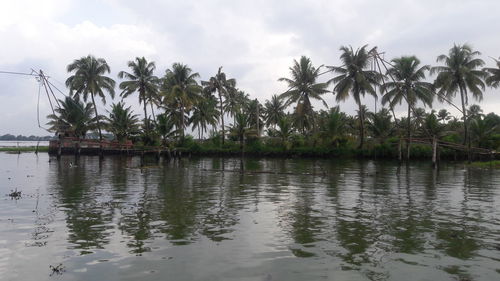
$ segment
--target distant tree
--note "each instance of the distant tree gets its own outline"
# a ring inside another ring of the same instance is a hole
[[[146,135],[150,134],[151,128],[147,111],[148,102],[151,106],[151,110],[154,117],[154,114],[152,106],[158,95],[158,87],[159,79],[154,74],[155,66],[155,62],[149,62],[143,57],[136,57],[134,61],[129,61],[128,66],[131,70],[131,72],[120,71],[117,76],[121,79],[125,78],[126,80],[120,83],[119,87],[122,91],[120,95],[125,98],[134,93],[138,92],[139,104],[143,103],[144,117],[144,123]]]
[[[393,133],[394,127],[392,121],[392,117],[390,112],[387,108],[382,108],[379,112],[375,113],[367,113],[368,117],[367,128],[368,130],[375,139],[378,139],[380,144],[383,144],[388,137]]]
[[[302,119],[314,119],[314,111],[311,103],[311,99],[315,99],[321,101],[325,107],[329,107],[321,96],[328,92],[327,88],[330,83],[321,83],[317,81],[320,73],[321,67],[314,67],[310,59],[304,56],[302,56],[299,61],[294,60],[294,64],[290,69],[291,78],[281,78],[277,80],[287,82],[289,88],[285,93],[280,94],[279,98],[285,100],[285,105],[288,106],[292,104],[296,104],[296,112]],[[308,122],[301,122],[305,125],[303,128],[308,130],[311,125],[314,127],[315,122],[312,120]]]
[[[285,114],[284,110],[286,106],[285,105],[279,98],[277,95],[273,95],[270,100],[266,100],[265,104],[264,105],[264,114],[266,122],[265,121],[267,127],[273,126],[273,128],[276,128],[276,126],[279,121]]]
[[[138,115],[135,115],[131,109],[131,107],[125,107],[124,101],[119,103],[113,104],[110,111],[108,111],[110,117],[106,117],[106,130],[114,134],[115,138],[119,141],[123,141],[129,138],[130,136],[138,133],[140,128],[139,123]]]
[[[487,78],[485,80],[486,84],[494,88],[498,88],[500,85],[500,60],[498,60],[494,59],[495,62],[497,67],[495,68],[484,68],[484,70],[487,74]]]
[[[106,102],[106,97],[105,92],[106,90],[113,99],[114,97],[115,80],[103,75],[110,72],[110,67],[104,59],[100,58],[96,58],[90,54],[88,56],[75,60],[67,66],[67,71],[73,74],[66,80],[65,84],[70,90],[70,94],[75,96],[78,100],[82,96],[84,101],[86,102],[90,96],[94,108],[100,140],[102,141],[102,135],[100,122],[95,100],[95,96],[100,96],[104,105]]]
[[[368,70],[373,60],[373,58],[367,49],[367,45],[364,46],[354,51],[352,47],[348,47],[342,46],[340,49],[342,53],[340,58],[343,65],[338,67],[330,67],[331,70],[339,75],[330,80],[335,84],[334,91],[337,101],[344,101],[351,94],[359,108],[358,112],[360,125],[359,131],[360,135],[360,142],[358,148],[362,149],[364,144],[364,127],[365,117],[363,114],[361,98],[367,93],[375,97],[376,95],[375,86],[379,85],[382,77],[377,71]]]
[[[220,116],[222,132],[222,144],[224,144],[225,136],[225,131],[224,116],[225,114],[223,97],[225,100],[230,92],[234,92],[236,87],[236,79],[228,79],[225,74],[222,70],[222,65],[218,70],[217,74],[209,79],[208,81],[202,81],[201,84],[203,86],[206,93],[217,93],[219,98],[219,104]]]
[[[407,131],[407,160],[410,156],[411,136],[411,116],[412,108],[414,111],[417,102],[421,101],[424,105],[432,106],[432,103],[434,96],[433,84],[423,81],[425,78],[425,72],[431,70],[429,65],[420,66],[420,60],[414,56],[402,56],[404,57],[392,59],[392,67],[387,71],[386,75],[389,77],[390,81],[382,85],[382,92],[386,92],[382,98],[382,104],[388,104],[392,110],[397,104],[401,104],[404,101],[407,105],[407,119],[408,124],[406,125]]]
[[[434,83],[438,91],[438,97],[443,99],[443,97],[452,98],[459,92],[462,106],[464,133],[465,137],[463,143],[466,143],[469,135],[468,130],[467,105],[468,105],[468,91],[472,92],[473,97],[478,101],[482,100],[485,87],[483,80],[485,77],[485,72],[479,68],[484,65],[484,61],[478,57],[481,53],[472,49],[469,45],[454,45],[449,51],[448,55],[439,55],[436,62],[443,62],[444,66],[439,66],[431,68],[431,74],[436,73],[438,74]]]
[[[192,69],[186,65],[179,63],[174,63],[171,69],[167,69],[162,85],[162,94],[164,97],[164,103],[169,105],[169,106],[178,108],[180,117],[179,123],[176,127],[180,129],[181,139],[184,139],[184,131],[188,120],[184,117],[198,101],[202,99],[200,95],[202,90],[196,79],[200,77],[198,73],[193,73]]]
[[[93,113],[94,109],[92,103],[85,103],[75,98],[67,97],[63,100],[59,100],[60,107],[55,109],[55,114],[48,115],[49,122],[47,124],[50,126],[49,131],[72,135],[79,138],[85,138],[87,132],[96,128],[97,128],[97,119]]]
[[[216,127],[218,119],[220,113],[217,108],[217,101],[214,96],[209,96],[199,100],[193,107],[193,112],[188,122],[192,125],[193,130],[198,129],[199,137],[201,140],[204,132],[207,132],[207,127],[209,126]]]

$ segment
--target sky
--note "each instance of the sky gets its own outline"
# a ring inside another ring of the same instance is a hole
[[[262,102],[274,95],[286,91],[286,84],[276,81],[281,77],[288,77],[290,66],[303,55],[310,57],[314,65],[339,65],[340,46],[350,45],[356,48],[366,44],[377,47],[387,60],[404,55],[416,55],[424,64],[437,65],[436,56],[447,53],[454,44],[468,43],[478,50],[489,67],[495,66],[492,58],[500,57],[500,39],[498,35],[500,0],[315,0],[255,0],[251,1],[229,0],[182,1],[158,0],[15,0],[0,0],[0,71],[29,72],[42,69],[58,89],[67,94],[64,82],[69,76],[65,67],[74,60],[89,54],[105,59],[111,67],[110,76],[119,83],[117,72],[127,69],[127,62],[141,56],[156,63],[156,75],[161,76],[175,61],[187,64],[205,80],[214,75],[221,65],[228,76],[236,79],[240,89]],[[39,84],[34,77],[0,74],[0,134],[49,135],[38,126],[37,117],[43,127],[46,122],[45,116],[51,113],[47,98],[41,95],[37,114]],[[485,113],[492,112],[500,113],[500,89],[487,89],[480,104]],[[338,105],[349,114],[354,114],[356,107],[352,98]],[[137,113],[141,112],[137,97],[131,97],[126,100]],[[436,102],[433,107],[437,109],[446,108],[458,117],[459,113],[448,105]],[[328,93],[323,96],[330,107],[337,105],[332,94]],[[120,97],[97,106],[104,113],[112,102],[118,102]],[[372,111],[375,106],[375,100],[367,96],[364,101]],[[396,108],[397,113],[404,114],[405,108]],[[316,109],[322,108],[321,103],[313,103]],[[322,79],[332,78],[325,74]]]

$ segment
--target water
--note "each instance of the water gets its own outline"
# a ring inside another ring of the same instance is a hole
[[[49,141],[39,141],[41,142],[35,141],[0,141],[0,147],[36,147],[37,145],[42,146],[49,146]]]
[[[460,164],[447,164],[438,172],[431,170],[429,162],[416,162],[407,167],[392,162],[324,160],[247,159],[247,170],[279,172],[244,174],[229,172],[222,173],[214,170],[239,168],[239,160],[211,158],[187,159],[155,166],[153,159],[145,169],[139,169],[139,158],[106,158],[101,163],[97,157],[81,157],[76,167],[69,167],[75,157],[63,157],[59,162],[45,154],[0,154],[0,280],[267,280],[500,280],[500,173],[492,170],[470,169]],[[22,191],[22,198],[16,200],[5,195],[16,188]],[[64,267],[62,275],[50,273],[49,265]]]

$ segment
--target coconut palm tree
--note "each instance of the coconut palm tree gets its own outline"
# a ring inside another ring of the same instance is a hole
[[[437,115],[438,121],[445,123],[447,121],[451,119],[450,112],[449,112],[445,109],[440,109]]]
[[[407,105],[407,119],[408,124],[406,125],[407,131],[407,159],[410,159],[411,133],[411,114],[419,100],[425,105],[432,106],[433,96],[434,98],[433,84],[423,81],[425,78],[425,72],[431,70],[429,65],[420,66],[420,60],[414,56],[403,56],[403,57],[392,59],[392,68],[389,68],[386,75],[392,80],[382,85],[381,90],[385,93],[382,98],[382,104],[389,104],[389,106],[392,110],[397,104],[400,104],[404,101]]]
[[[241,111],[242,109],[243,111],[243,106],[249,102],[250,100],[247,94],[243,91],[236,88],[228,88],[227,90],[227,94],[225,95],[224,106],[223,105],[224,112],[229,114],[229,116],[234,117],[236,113]]]
[[[468,117],[472,119],[478,117],[480,117],[484,116],[483,111],[483,110],[479,105],[473,104],[475,105],[471,105],[468,110]]]
[[[390,112],[387,108],[382,108],[379,112],[375,113],[371,113],[371,112],[367,114],[368,118],[367,127],[368,130],[375,139],[378,139],[380,144],[383,144],[388,137],[393,133],[394,129],[392,121],[391,122],[392,117]]]
[[[169,139],[175,138],[178,134],[179,133],[179,129],[175,128],[176,126],[176,122],[167,115],[167,113],[162,113],[157,116],[158,123],[156,127],[156,129],[158,133],[162,138],[162,145],[166,145]]]
[[[217,99],[213,96],[203,98],[193,106],[193,111],[191,118],[190,116],[189,122],[192,126],[193,130],[198,129],[199,139],[202,139],[204,132],[207,132],[207,126],[216,127],[218,120],[219,112],[217,108]]]
[[[70,95],[73,95],[77,98],[83,97],[83,101],[87,101],[90,95],[97,120],[97,126],[100,140],[102,141],[102,135],[100,122],[95,100],[95,96],[99,96],[104,104],[106,103],[106,97],[105,92],[108,92],[111,97],[114,98],[114,94],[115,80],[103,75],[110,72],[110,67],[104,59],[100,58],[96,58],[89,54],[88,56],[77,59],[67,66],[67,71],[74,74],[68,78],[65,83],[70,90]]]
[[[167,69],[166,73],[163,79],[162,88],[162,94],[164,97],[164,103],[179,109],[180,119],[177,127],[180,131],[182,140],[183,141],[186,124],[188,120],[184,117],[201,98],[200,94],[202,89],[196,80],[199,76],[198,72],[193,73],[192,69],[186,65],[181,63],[173,63],[171,69]]]
[[[289,116],[285,115],[278,121],[278,131],[277,129],[276,134],[281,140],[283,145],[286,145],[286,143],[291,136],[294,131],[292,124],[292,123]]]
[[[244,105],[244,112],[246,112],[249,116],[249,123],[251,127],[255,129],[259,137],[264,125],[264,122],[262,121],[264,114],[263,106],[259,102],[257,99],[253,99],[255,100],[250,100],[246,103]]]
[[[313,66],[311,61],[307,56],[302,56],[299,61],[295,60],[293,66],[289,68],[290,70],[291,78],[286,78],[284,77],[277,80],[279,81],[283,81],[287,83],[289,89],[285,92],[279,95],[280,99],[285,100],[285,106],[288,106],[292,104],[296,104],[295,111],[300,110],[300,116],[306,119],[314,119],[314,111],[311,103],[311,99],[315,99],[321,101],[325,107],[329,107],[321,96],[329,91],[327,89],[329,83],[321,83],[317,81],[320,74],[321,66],[317,68]],[[315,130],[314,120],[311,122],[304,122],[305,125],[304,129],[308,129],[311,124]]]
[[[484,77],[485,79],[485,72],[479,68],[484,65],[484,61],[478,57],[481,53],[472,49],[468,44],[460,45],[455,45],[449,51],[448,55],[443,54],[437,57],[437,62],[443,62],[444,66],[439,66],[431,68],[431,74],[436,73],[438,74],[434,84],[438,90],[437,94],[440,99],[447,98],[454,98],[458,91],[460,95],[463,115],[464,137],[463,143],[465,144],[469,138],[468,129],[467,107],[468,103],[468,92],[471,92],[473,96],[476,100],[481,101],[483,97],[482,93],[485,88]]]
[[[498,60],[494,59],[497,67],[495,68],[484,68],[484,70],[488,75],[488,76],[485,80],[485,81],[490,87],[497,88],[500,86],[500,60]]]
[[[110,117],[105,117],[107,122],[106,123],[106,127],[109,132],[113,133],[118,141],[123,141],[127,139],[132,135],[138,133],[140,128],[139,123],[138,115],[134,114],[130,106],[126,108],[123,101],[115,104],[112,104],[111,111],[108,111]]]
[[[92,103],[87,103],[85,104],[81,101],[75,98],[67,97],[63,100],[59,100],[60,107],[55,109],[55,114],[48,115],[47,117],[50,121],[46,124],[50,125],[49,130],[54,132],[61,133],[79,138],[85,138],[87,132],[96,128],[97,126],[97,119],[94,115],[94,109]]]
[[[367,93],[375,97],[376,97],[375,87],[382,80],[382,76],[377,71],[367,70],[373,61],[373,57],[367,49],[367,44],[355,51],[351,47],[342,46],[340,49],[342,52],[340,58],[343,65],[338,67],[329,67],[333,72],[339,74],[329,81],[335,83],[334,92],[337,101],[345,101],[351,94],[359,108],[360,134],[360,142],[358,148],[362,150],[364,143],[364,124],[365,118],[363,114],[361,98]]]
[[[219,103],[220,117],[222,132],[222,144],[224,144],[225,136],[225,131],[224,114],[225,116],[223,97],[225,100],[229,93],[234,91],[236,87],[236,79],[228,79],[225,74],[222,70],[222,65],[218,70],[217,74],[209,79],[208,81],[202,81],[201,84],[204,88],[205,93],[217,93],[219,98]]]
[[[125,98],[134,93],[138,92],[139,104],[143,103],[144,115],[144,122],[146,135],[149,135],[151,128],[147,111],[148,104],[151,105],[152,114],[154,114],[152,106],[158,95],[158,87],[159,79],[153,74],[156,67],[154,62],[149,62],[143,57],[136,57],[134,61],[129,61],[127,66],[131,69],[131,73],[123,71],[118,72],[118,77],[121,79],[125,78],[127,80],[120,83],[119,87],[122,91],[120,95]]]
[[[284,108],[285,110],[285,105],[282,101],[277,95],[273,95],[270,100],[266,100],[263,111],[264,111],[264,116],[265,122],[267,127],[273,126],[273,128],[276,128],[276,126],[279,121],[279,120],[285,116]]]

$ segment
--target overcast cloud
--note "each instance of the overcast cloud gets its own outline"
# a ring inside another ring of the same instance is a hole
[[[403,55],[416,55],[426,64],[435,64],[436,56],[447,52],[454,43],[468,43],[481,52],[488,65],[493,66],[492,57],[500,57],[500,39],[498,35],[500,0],[421,0],[377,1],[361,0],[267,1],[263,0],[245,1],[199,1],[75,0],[0,0],[0,70],[26,72],[43,69],[60,89],[67,92],[63,84],[67,77],[66,66],[75,59],[90,54],[107,59],[112,71],[111,76],[119,82],[116,75],[121,70],[126,70],[126,62],[139,55],[156,62],[158,77],[174,62],[186,63],[206,80],[222,65],[229,76],[237,79],[239,88],[262,101],[287,89],[285,84],[276,81],[280,77],[287,76],[293,61],[303,55],[310,56],[314,65],[337,65],[340,45],[360,46],[366,44],[377,46],[387,59]],[[34,78],[0,74],[0,133],[47,135],[37,125],[37,102],[38,84]],[[487,90],[481,105],[485,111],[500,114],[500,90]],[[42,98],[40,111],[42,125],[50,109],[47,100]],[[349,100],[340,104],[342,110],[353,113],[355,109],[354,102]],[[336,105],[331,93],[324,96],[330,106]],[[134,96],[126,101],[139,110],[137,100]],[[373,110],[374,104],[373,98],[367,97],[364,102]],[[436,103],[435,108],[449,107]]]

